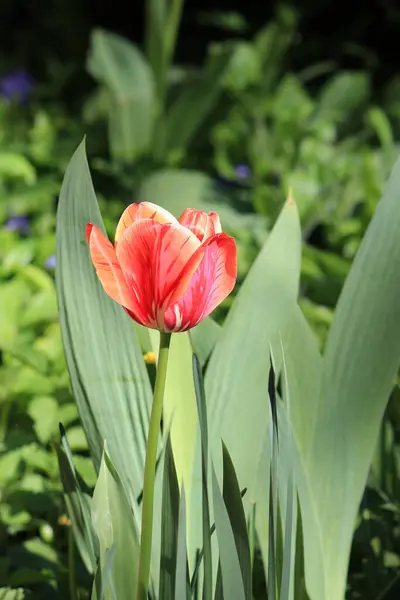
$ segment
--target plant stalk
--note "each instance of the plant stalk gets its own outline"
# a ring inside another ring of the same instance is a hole
[[[146,451],[144,474],[142,506],[141,536],[137,593],[136,600],[147,600],[148,594],[151,554],[153,521],[155,472],[157,455],[158,436],[162,414],[163,400],[166,380],[168,356],[171,337],[171,333],[164,333],[160,332],[160,343],[153,401],[152,405]]]

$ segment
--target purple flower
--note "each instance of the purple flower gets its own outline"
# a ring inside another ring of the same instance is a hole
[[[246,180],[250,178],[251,176],[251,171],[249,166],[245,164],[240,164],[235,167],[235,171],[236,175],[239,180]]]
[[[20,103],[25,103],[27,100],[34,84],[31,76],[23,70],[18,70],[2,78],[0,82],[0,91],[3,96],[10,100],[14,100]]]
[[[56,259],[55,255],[51,255],[45,262],[45,266],[49,269],[55,269],[56,265]]]
[[[23,215],[14,215],[7,220],[5,224],[5,228],[9,231],[17,231],[25,235],[29,234],[29,221],[27,217]]]

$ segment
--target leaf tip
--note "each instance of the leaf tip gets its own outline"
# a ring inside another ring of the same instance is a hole
[[[291,186],[289,186],[287,196],[286,204],[289,206],[293,205],[294,207],[296,204],[293,195],[293,191]]]

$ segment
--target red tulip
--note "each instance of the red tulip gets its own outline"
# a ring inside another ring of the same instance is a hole
[[[218,214],[187,208],[178,221],[167,211],[152,203],[131,204],[123,213],[117,227],[114,246],[96,226],[88,223],[86,231],[92,261],[105,292],[122,306],[135,321],[147,327],[166,332],[185,331],[195,326],[215,309],[233,289],[236,279],[236,245],[234,239],[222,232]]]

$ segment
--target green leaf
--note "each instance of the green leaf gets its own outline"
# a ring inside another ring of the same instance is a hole
[[[57,255],[56,278],[62,336],[73,391],[94,462],[98,469],[102,453],[103,439],[107,440],[110,453],[127,490],[132,507],[136,507],[136,498],[141,494],[147,431],[152,394],[141,350],[129,318],[120,306],[106,295],[93,268],[85,239],[85,227],[88,222],[92,222],[104,230],[90,176],[83,142],[71,160],[64,179],[59,202],[57,217]]]
[[[8,587],[6,588],[0,588],[0,600],[24,600],[26,596],[25,597],[25,592],[22,588],[18,588],[14,589]]]
[[[340,297],[326,346],[322,387],[315,422],[313,442],[309,457],[310,480],[322,527],[326,584],[325,592],[327,600],[342,598],[345,592],[347,569],[353,531],[359,504],[366,482],[382,418],[400,363],[400,279],[398,275],[398,266],[400,262],[400,190],[400,161],[398,161],[389,180],[386,190],[363,240]],[[304,521],[304,538],[312,534]],[[311,597],[311,574],[307,581]]]
[[[203,380],[200,363],[196,355],[193,353],[193,377],[195,389],[198,414],[201,436],[201,448],[202,496],[202,518],[204,577],[203,590],[203,600],[212,600],[212,585],[213,583],[212,570],[211,536],[210,529],[210,513],[208,489],[208,463],[209,459],[208,446],[208,434],[207,411]]]
[[[177,538],[177,551],[176,564],[175,587],[175,600],[189,600],[190,597],[188,581],[188,570],[186,544],[186,507],[184,487],[182,486],[181,491],[179,509],[179,520]]]
[[[166,0],[146,0],[146,21],[145,44],[147,57],[152,68],[155,77],[157,89],[157,98],[161,112],[161,116],[163,116],[163,111],[169,72],[174,53],[184,1],[182,0],[176,0],[171,3]]]
[[[308,600],[305,584],[304,553],[304,542],[302,518],[299,500],[297,498],[297,523],[296,528],[295,551],[295,565],[293,579],[293,589],[294,593],[293,598],[295,600]]]
[[[293,438],[288,438],[284,442],[286,448],[288,448],[290,458],[286,460],[286,467],[282,474],[286,474],[286,482],[284,482],[284,489],[286,509],[284,514],[283,527],[284,534],[283,547],[281,584],[280,589],[280,600],[291,600],[296,592],[296,586],[299,585],[299,593],[304,585],[304,561],[303,548],[297,548],[296,530],[297,522],[301,533],[301,519],[300,510],[297,509],[297,496],[295,484],[294,464],[291,455],[293,444]],[[286,364],[283,347],[282,350],[282,389],[281,394],[287,414],[288,420],[290,422],[291,401]],[[303,581],[295,579],[296,572],[295,571],[296,566],[298,574],[303,574]]]
[[[254,43],[261,58],[264,69],[264,78],[263,82],[266,89],[272,89],[276,82],[281,76],[284,61],[287,55],[288,50],[292,42],[298,20],[297,12],[292,8],[286,5],[279,5],[274,20],[258,31],[254,39]]]
[[[212,483],[215,521],[220,557],[221,571],[223,586],[224,598],[228,598],[231,600],[246,600],[246,596],[243,583],[242,574],[234,537],[228,513],[222,496],[214,469],[212,469]]]
[[[213,450],[213,459],[218,467],[220,451],[220,438],[224,440],[230,452],[241,488],[248,487],[246,512],[251,508],[250,500],[257,501],[260,461],[263,455],[268,426],[267,415],[267,390],[270,347],[280,348],[280,333],[286,344],[292,336],[293,321],[301,318],[296,306],[300,269],[300,231],[298,215],[295,205],[287,203],[276,224],[242,286],[227,317],[220,337],[211,356],[205,378],[205,384],[210,427],[209,435]],[[264,473],[268,473],[269,466],[263,464]]]
[[[295,522],[297,514],[296,507],[296,498],[293,473],[289,473],[286,489],[286,510],[284,518],[285,529],[284,536],[284,542],[282,562],[282,574],[280,592],[280,600],[290,600],[294,587],[293,583],[295,559],[301,561],[303,557],[295,557],[295,547],[296,539],[295,535],[296,531]]]
[[[339,121],[350,118],[352,112],[359,108],[368,98],[370,87],[370,83],[368,74],[363,72],[342,72],[332,77],[324,87],[321,93],[317,104],[318,108],[317,115],[317,119],[329,120],[333,119]]]
[[[50,439],[58,432],[58,403],[53,397],[47,396],[36,396],[30,403],[27,411],[33,420],[36,433],[38,438],[42,443],[47,444]]]
[[[23,155],[12,152],[3,151],[0,152],[0,177],[2,180],[13,179],[20,179],[28,186],[30,186],[36,182],[37,176],[35,169],[32,165]]]
[[[217,212],[221,219],[223,230],[231,230],[242,227],[260,228],[261,222],[259,216],[249,213],[239,213],[226,203],[222,202],[221,194],[217,193],[213,180],[208,176],[200,171],[181,169],[162,169],[151,174],[143,181],[138,194],[138,202],[148,201],[154,202],[156,198],[158,203],[178,218],[188,206],[208,212],[213,211]]]
[[[223,587],[222,576],[221,563],[219,559],[218,564],[217,573],[216,584],[215,589],[214,600],[224,600]]]
[[[221,326],[209,316],[189,332],[190,338],[194,353],[197,355],[202,366],[206,363],[218,340],[222,330]]]
[[[277,585],[279,590],[278,572],[280,555],[278,546],[280,525],[279,520],[279,512],[278,499],[279,495],[278,466],[278,427],[277,398],[275,384],[275,373],[271,352],[268,385],[268,392],[270,404],[270,415],[272,445],[269,476],[270,480],[269,491],[270,496],[269,501],[268,553],[267,582],[268,600],[276,600],[277,596]]]
[[[98,536],[100,549],[100,566],[102,573],[103,586],[105,579],[105,571],[109,571],[109,580],[104,588],[104,599],[131,600],[137,585],[137,576],[139,553],[139,542],[135,524],[135,518],[122,482],[105,449],[96,486],[94,491],[92,503],[92,517],[93,527]]]
[[[228,514],[233,533],[241,571],[246,600],[252,600],[252,573],[248,533],[246,519],[243,507],[242,498],[234,467],[227,448],[222,442],[223,460],[223,497]]]
[[[149,65],[139,49],[135,45],[115,34],[97,28],[92,34],[88,68],[89,72],[109,90],[109,119],[111,148],[114,155],[124,158],[130,158],[145,151],[149,148],[153,131],[155,115],[155,107],[153,74]]]
[[[64,497],[68,513],[71,520],[71,524],[76,544],[85,565],[89,573],[93,573],[96,569],[97,543],[91,524],[90,509],[91,498],[87,492],[86,486],[76,469],[73,462],[72,455],[64,430],[61,425],[61,434],[62,448],[59,444],[55,444],[58,460],[61,479],[64,491]]]
[[[175,596],[175,581],[177,554],[177,535],[179,523],[179,508],[180,504],[179,489],[172,451],[170,437],[168,436],[165,447],[163,485],[162,498],[161,537],[161,553],[160,566],[159,589],[159,599],[174,600]]]
[[[199,128],[215,106],[221,93],[226,73],[232,59],[232,50],[226,49],[219,49],[211,55],[203,71],[198,76],[187,82],[183,90],[172,104],[166,114],[160,134],[156,141],[155,147],[158,158],[173,157],[180,157],[192,140]]]

